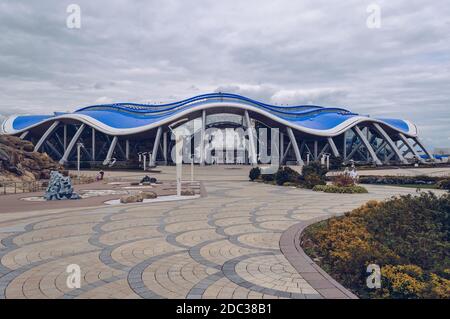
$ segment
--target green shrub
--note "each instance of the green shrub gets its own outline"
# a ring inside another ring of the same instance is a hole
[[[304,187],[310,189],[314,188],[314,186],[319,185],[326,185],[326,183],[325,178],[322,177],[315,173],[311,173],[305,176],[304,175],[303,183]]]
[[[268,182],[274,181],[274,175],[272,174],[264,174],[262,175],[261,176],[263,181]]]
[[[317,185],[313,187],[312,190],[315,191],[322,191],[324,192],[327,187],[327,185]]]
[[[308,175],[313,174],[319,175],[319,176],[323,177],[325,176],[327,172],[326,168],[321,165],[320,163],[316,162],[312,162],[308,165],[304,165],[302,168],[302,176],[305,177]]]
[[[302,174],[299,179],[305,188],[312,189],[314,186],[319,185],[325,185],[326,183],[326,175],[327,171],[323,166],[316,162],[313,162],[308,165],[303,166],[302,170]]]
[[[442,180],[437,183],[437,185],[439,189],[450,190],[450,179],[444,179],[446,180]]]
[[[313,191],[322,191],[328,193],[368,193],[368,192],[364,187],[360,186],[354,186],[344,187],[333,185],[317,185],[313,187]]]
[[[336,279],[363,298],[450,298],[450,260],[449,256],[450,246],[449,238],[450,224],[450,193],[438,197],[430,192],[416,196],[406,195],[383,202],[371,201],[349,213],[311,226],[306,229],[302,238],[302,244],[309,256],[319,258],[320,265]],[[367,277],[366,268],[368,264],[377,264],[381,267],[382,277],[382,289],[367,289],[366,282]]]
[[[360,176],[359,183],[366,184],[370,184],[393,185],[433,185],[437,183],[444,178],[440,177],[422,176]]]
[[[286,182],[298,182],[300,175],[299,173],[287,166],[281,166],[275,174],[275,180],[277,184],[278,185],[282,185]]]
[[[299,185],[298,183],[292,182],[286,182],[282,184],[284,185],[282,186],[293,187],[298,187]]]
[[[255,167],[251,169],[249,173],[249,177],[251,181],[253,181],[259,178],[261,174],[261,171],[259,167]]]

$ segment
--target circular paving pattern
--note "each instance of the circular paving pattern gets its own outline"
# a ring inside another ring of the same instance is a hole
[[[282,254],[279,245],[280,237],[285,230],[298,222],[345,212],[362,204],[370,199],[383,199],[396,194],[414,193],[415,190],[397,188],[369,187],[370,193],[354,195],[317,193],[313,191],[238,181],[207,181],[205,185],[207,197],[187,201],[118,206],[7,214],[1,216],[0,229],[0,298],[319,298],[324,297],[310,285],[307,279],[303,278]],[[79,265],[81,272],[81,288],[68,288],[66,267],[72,264]]]

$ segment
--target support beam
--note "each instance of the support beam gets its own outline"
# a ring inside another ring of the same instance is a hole
[[[247,110],[245,110],[245,114],[246,124],[248,132],[250,148],[250,161],[252,165],[256,165],[257,163],[256,144],[255,144],[253,128],[251,122],[249,114]]]
[[[126,139],[125,142],[125,154],[126,160],[129,160],[130,150],[130,148],[129,139]]]
[[[320,152],[318,156],[318,158],[319,160],[326,151],[327,153],[328,147],[329,149],[329,144],[327,143],[326,143]]]
[[[421,140],[417,137],[413,138],[413,139],[417,144],[428,156],[430,160],[435,160],[434,156],[427,150]]]
[[[61,148],[62,152],[64,152],[64,146],[62,141],[60,137],[57,132],[57,130],[54,135],[54,136],[56,140],[56,141]]]
[[[396,145],[390,137],[383,129],[378,123],[373,123],[373,125],[376,130],[388,144],[393,151],[401,162],[404,164],[408,164],[407,160],[405,159],[400,151],[397,147]]]
[[[67,147],[67,124],[64,124],[63,129],[63,146],[64,152],[66,151]]]
[[[343,159],[345,160],[347,156],[347,132],[346,130],[343,134]]]
[[[65,164],[67,161],[72,150],[82,133],[86,125],[83,123],[78,129],[66,149],[63,156],[60,160],[59,163],[61,164]]]
[[[114,136],[112,141],[111,143],[105,159],[103,162],[103,165],[108,165],[110,162],[115,148],[118,140],[118,137],[116,136]]]
[[[96,136],[94,135],[96,135],[95,131],[96,132],[94,128],[92,128],[92,151],[91,155],[92,161],[95,161],[95,156],[96,156],[95,152],[96,144]]]
[[[340,157],[339,151],[338,150],[332,138],[333,137],[328,137],[327,140],[328,140],[328,144],[330,145],[332,152],[335,158]]]
[[[280,161],[281,163],[284,162],[284,158],[285,159],[287,154],[290,149],[292,144],[290,140],[283,154],[282,153],[282,157]]]
[[[350,160],[363,144],[363,143],[359,142],[361,143],[356,144],[356,145],[346,157],[345,160]],[[354,142],[353,144],[355,144]]]
[[[22,140],[26,138],[26,137],[29,133],[29,131],[27,131],[23,132],[20,136],[20,140],[21,138]]]
[[[386,140],[385,142],[384,140],[378,147],[375,151],[376,155],[378,156],[379,154],[387,144]]]
[[[303,149],[305,149],[307,153],[311,154],[310,155],[310,157],[313,157],[314,156],[312,151],[310,149],[307,143],[303,141],[301,144],[300,150],[300,154],[304,153],[303,152]],[[311,158],[310,159],[311,161]]]
[[[393,151],[392,153],[388,155],[385,159],[385,162],[387,162],[391,160],[395,155],[395,154]],[[404,153],[403,156],[405,155]]]
[[[57,149],[51,142],[47,140],[45,143],[55,154],[56,156],[61,157],[62,155]]]
[[[300,145],[300,154],[303,154],[303,152],[306,146],[306,142],[304,141],[302,141]]]
[[[164,132],[163,135],[163,150],[164,162],[166,166],[168,163],[168,158],[167,154],[168,150],[168,139],[167,132]]]
[[[405,153],[405,151],[402,151],[402,149],[405,145],[404,143],[399,140],[398,140],[394,142],[401,153],[402,152],[403,157],[405,157],[410,151],[408,148]],[[385,157],[385,162],[387,162],[391,160],[395,155],[395,154],[396,153],[392,152]],[[405,158],[407,161],[409,160]]]
[[[356,134],[360,139],[363,144],[364,144],[370,155],[373,161],[376,165],[382,165],[382,162],[380,161],[375,153],[375,152],[367,139],[365,135],[357,125],[356,125],[352,128]]]
[[[35,146],[34,150],[35,152],[38,151],[43,144],[60,123],[59,121],[56,121],[52,123],[52,124],[42,136]]]
[[[120,141],[118,141],[117,145],[118,149],[123,157],[124,158],[126,158],[126,156],[125,152],[122,147]]]
[[[204,110],[202,111],[201,130],[200,150],[200,164],[201,166],[205,165],[205,148],[206,128],[206,110]],[[167,141],[166,144],[167,146]]]
[[[157,130],[157,131],[153,146],[151,162],[150,161],[150,166],[152,167],[156,165],[156,163],[158,148],[160,143],[162,132],[162,128],[160,125]]]
[[[314,142],[314,160],[317,160],[318,158],[318,142],[316,139]]]
[[[289,127],[287,127],[287,131],[289,136],[294,150],[298,165],[304,165],[304,163],[301,157],[301,155],[296,139],[294,134],[291,128]]]
[[[425,160],[421,158],[417,151],[416,151],[414,147],[410,142],[406,136],[401,133],[399,133],[399,137],[400,137],[402,141],[414,155],[420,162],[424,163],[425,161]]]
[[[280,157],[281,155],[280,161],[280,165],[284,164],[283,163],[284,155],[284,134],[280,132]]]

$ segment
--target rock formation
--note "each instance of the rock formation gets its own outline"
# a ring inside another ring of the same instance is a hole
[[[34,181],[40,179],[50,179],[50,171],[55,170],[63,170],[62,166],[53,160],[45,153],[34,152],[34,146],[31,142],[12,136],[0,135],[0,181]]]
[[[127,195],[123,196],[120,198],[120,202],[124,204],[133,203],[143,202],[143,197],[139,194],[136,194],[132,195]]]
[[[54,200],[75,199],[79,199],[81,198],[78,194],[73,191],[73,185],[72,187],[70,176],[64,176],[60,173],[56,171],[51,171],[50,176],[51,176],[48,187],[43,197],[47,200]]]

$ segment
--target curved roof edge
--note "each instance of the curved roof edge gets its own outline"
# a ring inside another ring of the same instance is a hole
[[[66,119],[79,121],[91,126],[104,133],[112,135],[128,135],[144,131],[173,122],[191,113],[211,109],[227,107],[234,109],[247,110],[255,113],[297,130],[310,134],[321,136],[336,136],[355,125],[364,122],[375,122],[383,124],[392,129],[410,136],[417,136],[416,126],[408,121],[397,119],[378,119],[356,114],[341,108],[329,108],[309,105],[291,106],[275,106],[255,101],[238,95],[225,93],[212,93],[198,96],[178,102],[161,105],[126,103],[107,104],[91,106],[80,109],[72,113],[56,113],[52,115],[25,115],[13,116],[5,120],[0,127],[3,134],[17,134],[52,121]]]

